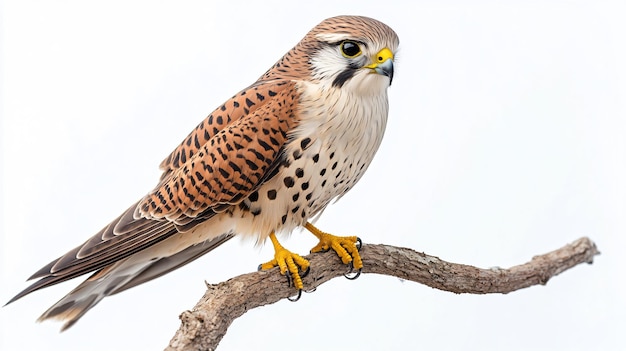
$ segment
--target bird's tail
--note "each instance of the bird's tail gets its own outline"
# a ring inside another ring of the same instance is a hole
[[[49,319],[55,319],[65,322],[61,329],[63,331],[69,328],[75,323],[89,310],[109,294],[112,290],[124,285],[132,278],[132,274],[123,273],[123,267],[128,259],[125,259],[102,269],[92,275],[42,314],[38,319],[39,322]]]
[[[146,282],[163,275],[184,265],[194,260],[217,247],[234,236],[230,234],[225,234],[196,245],[191,246],[171,256],[161,258],[156,260],[140,261],[131,256],[103,268],[96,272],[51,307],[39,317],[38,321],[53,319],[64,321],[61,331],[66,330],[79,320],[84,314],[92,308],[106,296],[112,295]]]

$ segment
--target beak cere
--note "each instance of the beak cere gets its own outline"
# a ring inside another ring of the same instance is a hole
[[[391,85],[393,79],[394,71],[393,62],[394,56],[391,50],[387,48],[384,48],[375,55],[374,63],[373,63],[364,67],[372,69],[375,73],[383,75],[389,77],[389,84]]]

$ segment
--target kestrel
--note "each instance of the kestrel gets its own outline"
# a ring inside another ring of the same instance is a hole
[[[327,19],[315,27],[293,48],[254,83],[232,97],[201,122],[160,165],[163,173],[156,187],[86,242],[45,266],[29,278],[40,279],[14,297],[10,303],[34,291],[92,272],[91,276],[46,311],[38,320],[53,318],[65,321],[62,330],[67,329],[106,296],[118,293],[172,271],[211,251],[236,235],[253,236],[261,243],[269,237],[275,249],[275,258],[259,267],[266,270],[279,265],[281,274],[287,275],[300,294],[303,287],[301,275],[309,269],[309,261],[285,249],[277,240],[276,233],[289,233],[297,227],[305,227],[321,241],[310,252],[334,249],[343,262],[359,273],[362,266],[357,237],[339,237],[320,231],[310,223],[332,200],[341,197],[357,183],[370,164],[382,140],[388,116],[387,90],[393,79],[395,53],[400,42],[396,34],[389,26],[371,18],[355,16],[340,16]]]

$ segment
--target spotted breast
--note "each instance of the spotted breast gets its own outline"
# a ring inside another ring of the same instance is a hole
[[[236,222],[235,232],[266,236],[276,229],[289,234],[294,228],[304,225],[308,220],[321,212],[333,199],[341,196],[353,187],[363,175],[373,158],[382,140],[387,120],[388,105],[386,93],[372,96],[348,93],[336,87],[326,88],[319,84],[301,83],[296,86],[300,96],[298,107],[299,123],[289,136],[289,141],[285,144],[282,161],[276,175],[269,180],[242,202],[240,206],[233,208],[232,216],[244,219]]]

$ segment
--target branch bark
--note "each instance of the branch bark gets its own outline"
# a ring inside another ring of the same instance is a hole
[[[362,273],[372,273],[392,276],[417,282],[438,289],[455,293],[487,294],[494,293],[504,294],[530,286],[547,283],[550,278],[581,263],[592,263],[594,256],[600,254],[595,245],[589,238],[583,237],[557,250],[541,255],[533,257],[531,261],[508,269],[498,268],[482,269],[467,265],[450,263],[435,257],[409,249],[385,245],[364,244],[360,251],[364,266]],[[267,271],[244,274],[218,284],[207,284],[207,291],[192,311],[185,311],[180,316],[181,326],[170,342],[166,351],[215,350],[232,322],[247,311],[251,309],[276,302],[294,295],[294,288],[288,288],[284,277],[277,268]],[[305,288],[313,289],[331,279],[342,276],[346,270],[346,266],[341,263],[333,251],[320,254],[312,254],[306,257],[311,263],[312,270],[303,280]]]

